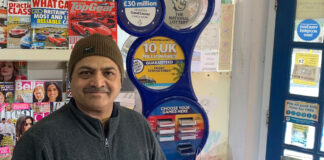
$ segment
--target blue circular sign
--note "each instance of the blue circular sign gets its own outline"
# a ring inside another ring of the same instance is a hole
[[[297,116],[301,116],[301,113],[299,112],[296,113]]]
[[[313,116],[313,119],[317,119],[317,115],[315,113]]]
[[[135,36],[143,36],[151,34],[155,32],[162,24],[164,16],[164,2],[160,0],[120,0],[118,1],[117,10],[117,16],[120,27],[128,33]]]
[[[305,19],[298,25],[297,30],[298,35],[302,40],[307,41],[311,41],[315,39],[319,36],[320,32],[320,26],[318,22],[312,19]]]
[[[307,118],[311,118],[312,116],[312,114],[308,113],[307,116]]]

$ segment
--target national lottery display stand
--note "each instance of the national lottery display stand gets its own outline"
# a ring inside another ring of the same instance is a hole
[[[178,160],[188,160],[195,159],[205,144],[208,136],[208,118],[204,110],[198,102],[191,83],[190,66],[194,47],[199,36],[210,20],[214,10],[215,0],[119,0],[117,2],[118,22],[121,28],[130,34],[139,37],[133,41],[128,50],[126,61],[127,73],[130,79],[136,87],[141,97],[142,103],[142,112],[147,119],[154,132],[167,159]]]

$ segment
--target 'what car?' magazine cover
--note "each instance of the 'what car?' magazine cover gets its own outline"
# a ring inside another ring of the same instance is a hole
[[[11,0],[9,1],[8,2],[8,29],[7,48],[21,48],[26,49],[30,48],[30,32],[29,34],[30,26],[30,11],[31,13],[30,5],[30,1],[17,1]],[[27,43],[24,42],[27,41]]]
[[[96,33],[102,34],[107,36],[111,36],[117,43],[117,27],[116,6],[116,2],[103,2],[81,1],[69,1],[69,27],[70,25],[69,34],[69,49],[73,49],[74,44],[80,39],[89,35]]]
[[[34,48],[41,49],[45,48],[50,49],[68,49],[68,9],[67,4],[68,6],[67,0],[32,0],[31,7],[31,47]]]

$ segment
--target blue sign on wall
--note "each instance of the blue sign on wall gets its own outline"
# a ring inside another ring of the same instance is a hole
[[[320,26],[318,22],[312,19],[305,19],[298,25],[297,30],[298,35],[302,40],[307,41],[311,41],[315,39],[319,36],[320,32]]]

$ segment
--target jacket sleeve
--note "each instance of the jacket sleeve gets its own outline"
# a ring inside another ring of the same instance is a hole
[[[12,160],[50,160],[46,151],[46,149],[44,146],[44,145],[40,139],[35,136],[26,133],[25,135],[21,137],[21,138],[17,143],[14,149],[13,154]]]

